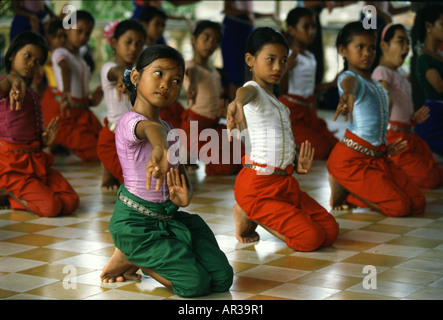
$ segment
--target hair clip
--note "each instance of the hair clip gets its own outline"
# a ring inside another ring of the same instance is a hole
[[[137,86],[132,83],[130,78],[132,70],[136,69],[134,68],[133,67],[130,71],[130,69],[126,69],[124,73],[123,81],[126,86],[127,87],[129,88],[131,86],[135,86],[136,89],[136,87]]]
[[[385,35],[387,31],[393,24],[394,23],[390,23],[386,25],[383,30],[381,36],[381,41],[384,41]]]

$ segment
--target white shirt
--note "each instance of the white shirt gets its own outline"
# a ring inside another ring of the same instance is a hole
[[[246,118],[248,130],[247,138],[249,137],[251,146],[250,159],[256,163],[284,169],[289,165],[293,164],[296,152],[295,148],[295,144],[291,128],[291,124],[289,116],[290,112],[288,108],[273,96],[270,95],[254,81],[249,81],[243,85],[256,87],[258,93],[257,97],[252,101],[244,106],[244,113]]]
[[[297,95],[306,98],[314,94],[315,86],[315,81],[316,67],[317,65],[315,57],[311,52],[306,50],[304,54],[298,53],[296,60],[296,65],[293,69],[288,71],[288,93],[293,95]],[[288,53],[291,54],[292,50]]]
[[[133,108],[129,100],[125,95],[121,93],[120,97],[120,101],[118,101],[116,87],[117,81],[109,81],[108,76],[109,71],[114,67],[118,65],[114,62],[108,62],[103,65],[101,72],[101,82],[104,95],[104,99],[107,107],[107,115],[108,121],[112,123],[117,124],[121,116]]]
[[[68,64],[70,68],[70,73],[71,85],[70,92],[72,97],[80,99],[83,98],[87,98],[89,95],[89,86],[90,70],[87,64],[79,55],[75,55],[70,52],[65,48],[57,48],[52,54],[52,59],[54,74],[57,82],[57,86],[59,91],[63,92],[63,86],[62,73],[59,64],[60,61],[65,60]]]

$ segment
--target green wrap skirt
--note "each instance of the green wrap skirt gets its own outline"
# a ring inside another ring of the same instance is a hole
[[[162,203],[151,203],[131,194],[123,184],[118,191],[118,198],[109,225],[109,229],[116,247],[124,253],[128,261],[141,268],[146,267],[151,269],[172,283],[174,293],[180,296],[187,297],[206,295],[212,292],[223,292],[229,290],[233,280],[233,270],[224,254],[220,249],[212,231],[200,216],[181,211],[169,200]]]

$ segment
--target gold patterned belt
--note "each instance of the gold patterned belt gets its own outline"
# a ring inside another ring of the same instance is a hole
[[[282,176],[288,176],[288,173],[285,171],[275,170],[264,167],[248,164],[244,164],[244,167],[247,168],[255,170],[260,172],[277,175]]]
[[[13,152],[24,153],[30,153],[37,152],[41,151],[41,148],[22,149],[13,149],[4,144],[0,142],[0,146],[8,148],[9,150]]]
[[[393,124],[389,123],[387,129],[390,130],[398,132],[402,132],[413,133],[413,127],[400,126]]]
[[[383,157],[382,156],[386,153],[381,151],[370,149],[361,145],[349,138],[345,137],[343,137],[341,141],[343,143],[350,148],[360,153],[377,158]]]
[[[164,215],[156,213],[126,196],[124,195],[120,192],[118,196],[118,197],[126,206],[143,214],[150,217],[158,220],[165,221],[173,219],[174,215]]]

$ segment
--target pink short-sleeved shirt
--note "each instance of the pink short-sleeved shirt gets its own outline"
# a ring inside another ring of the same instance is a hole
[[[150,191],[146,190],[146,165],[150,157],[152,151],[152,147],[148,141],[138,139],[135,132],[136,125],[141,121],[149,119],[134,111],[130,111],[122,115],[118,123],[115,135],[116,147],[120,163],[122,168],[125,186],[131,194],[150,202],[160,203],[169,200],[169,190],[165,180],[159,191],[155,191],[156,185],[156,180],[152,178]],[[179,147],[180,143],[177,137],[170,131],[172,137],[169,143],[171,148],[172,145]],[[170,164],[170,167],[178,168],[178,160],[176,164]],[[171,131],[171,127],[165,122],[162,123]]]
[[[389,84],[390,91],[393,102],[393,105],[390,116],[390,121],[400,122],[406,124],[411,124],[411,118],[414,112],[414,106],[412,98],[412,90],[411,85],[407,78],[403,76],[398,72],[383,66],[377,66],[372,73],[372,78],[379,81],[383,80]]]
[[[15,144],[29,144],[37,140],[40,140],[43,132],[43,119],[41,110],[40,99],[37,93],[31,89],[26,89],[26,93],[24,98],[23,105],[21,110],[10,110],[10,104],[9,93],[0,92],[0,140]],[[1,80],[5,77],[1,77],[0,80]]]

